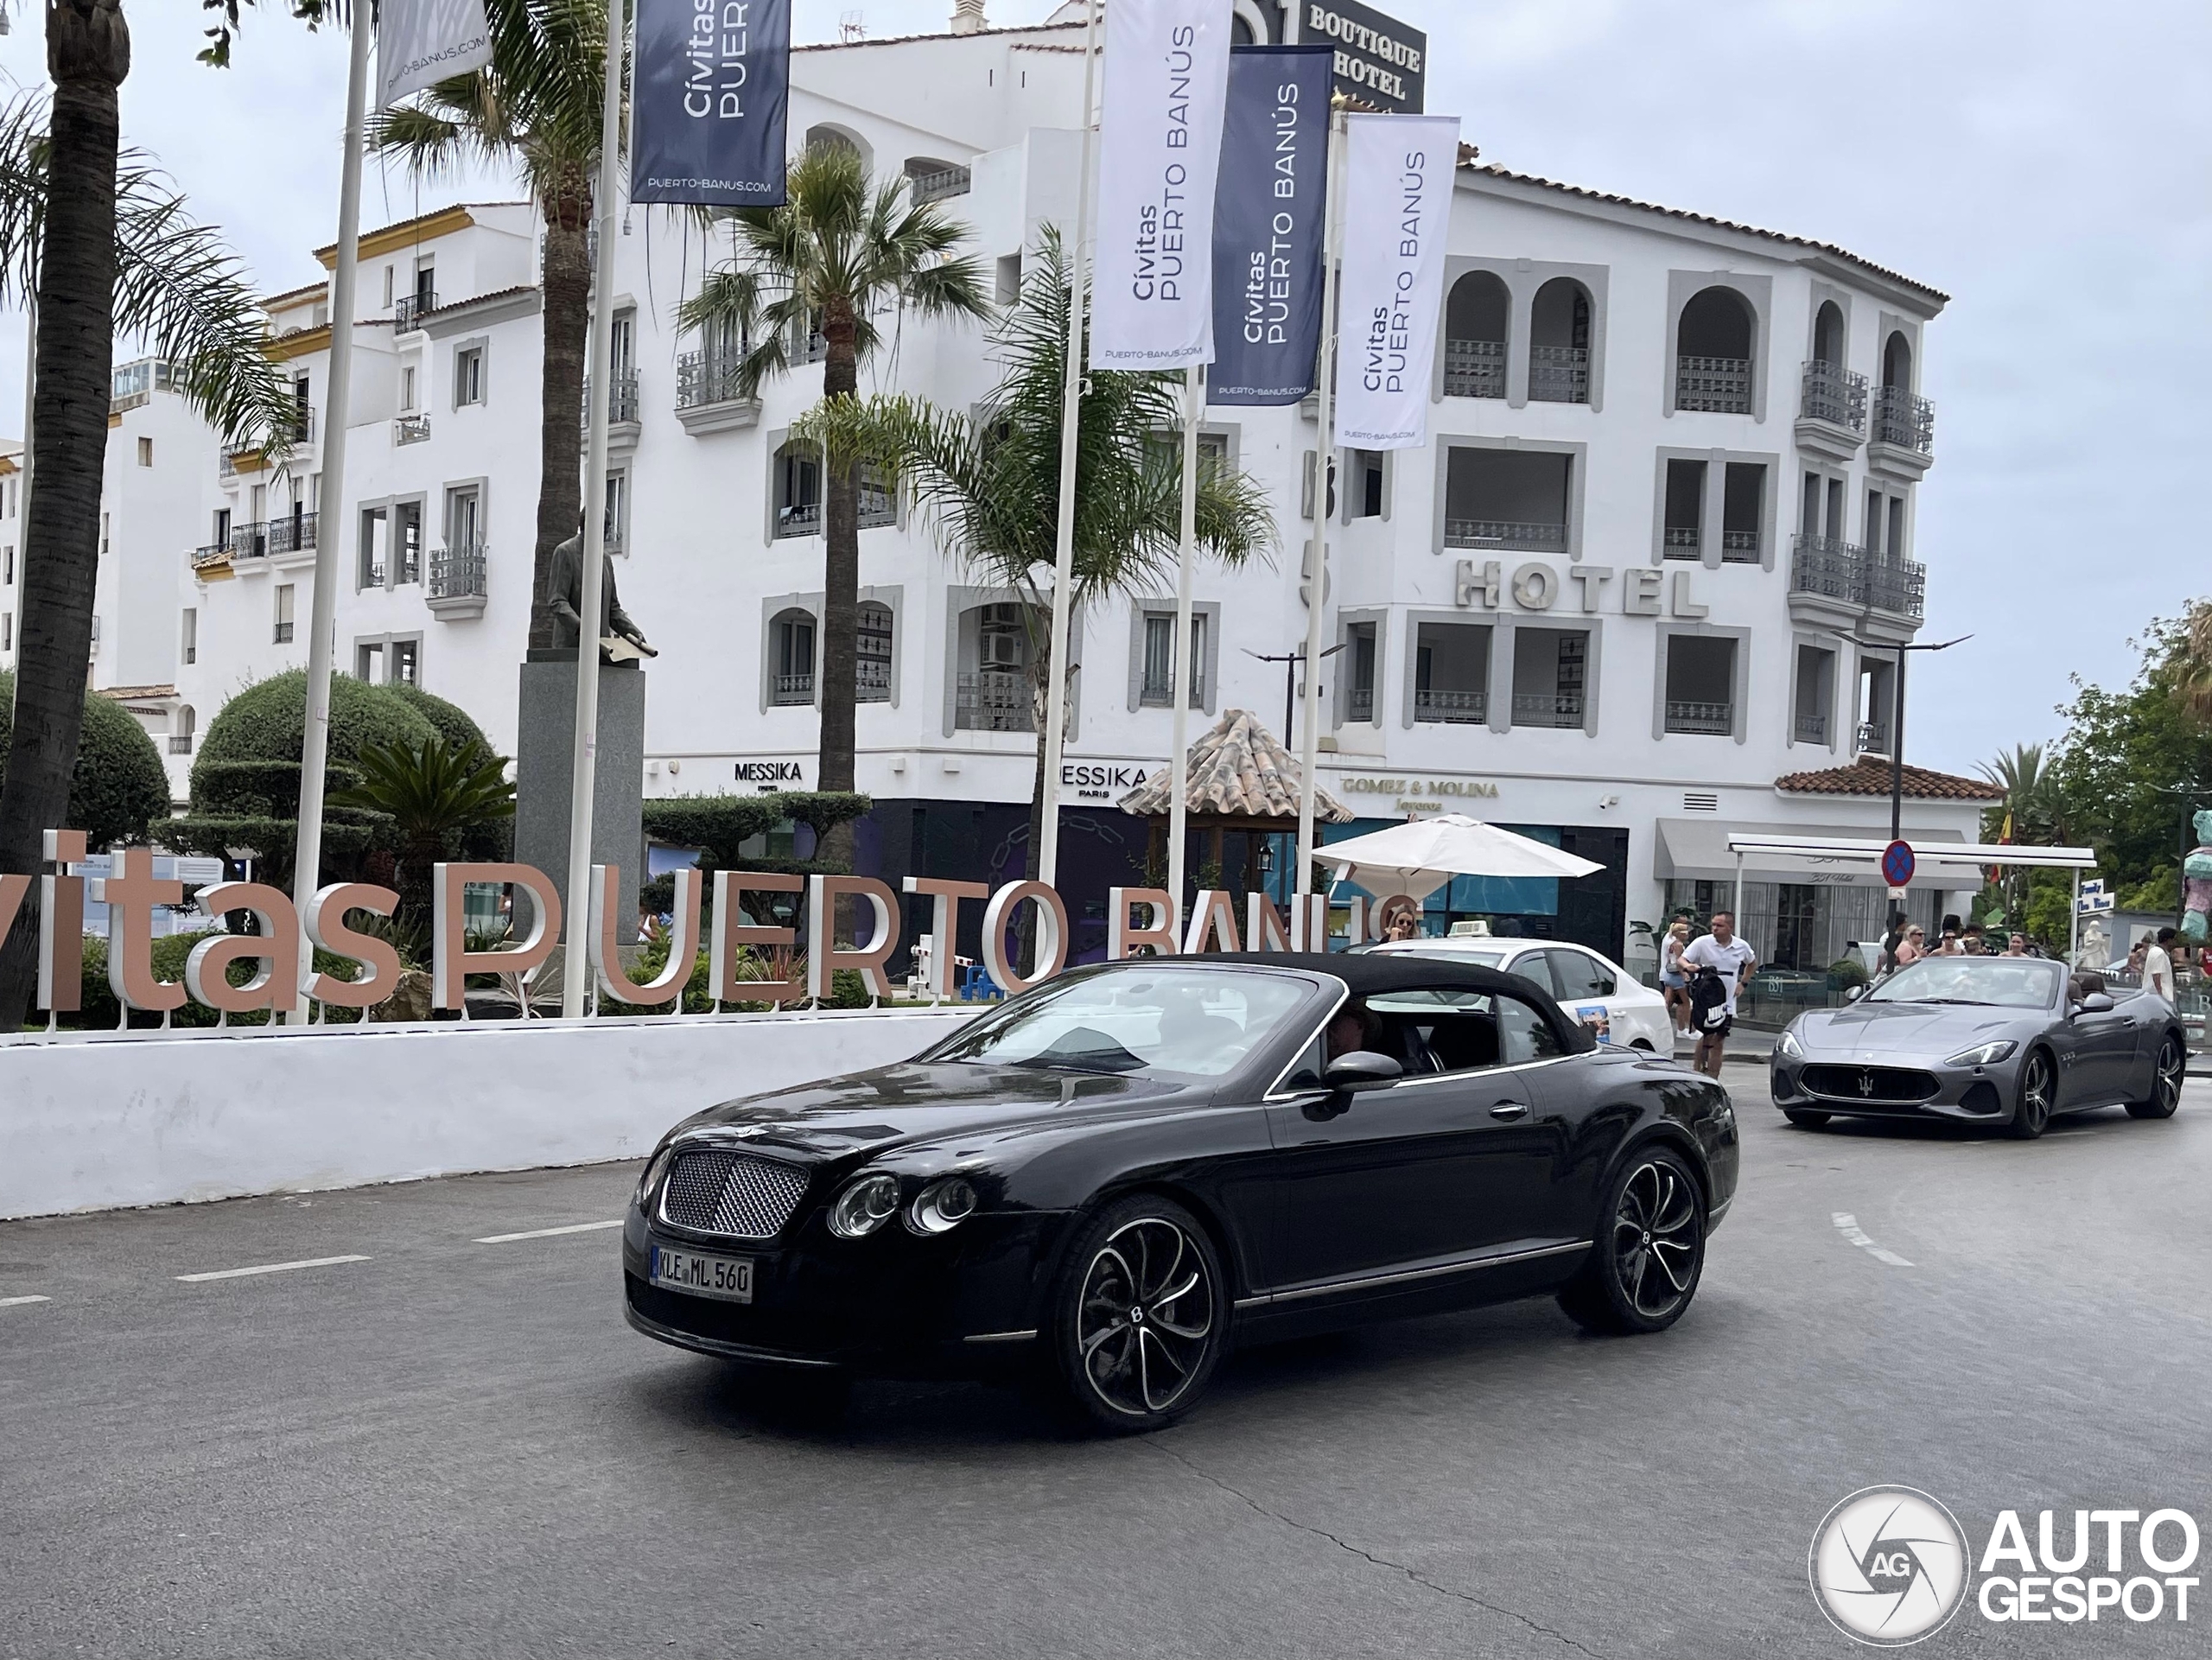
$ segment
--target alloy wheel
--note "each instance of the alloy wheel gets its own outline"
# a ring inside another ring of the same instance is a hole
[[[1694,1285],[1699,1231],[1698,1205],[1688,1183],[1671,1165],[1652,1160],[1636,1170],[1624,1185],[1612,1227],[1612,1241],[1620,1285],[1638,1314],[1651,1319],[1664,1318],[1688,1298]]]
[[[2180,1042],[2170,1035],[2163,1043],[2158,1058],[2153,1099],[2162,1114],[2170,1115],[2177,1110],[2185,1077],[2186,1056]]]
[[[1085,1380],[1100,1400],[1116,1411],[1135,1418],[1172,1410],[1199,1375],[1217,1320],[1217,1296],[1205,1255],[1175,1222],[1160,1217],[1140,1217],[1116,1231],[1098,1247],[1085,1271],[1077,1312],[1076,1336]]]
[[[2023,1069],[2018,1106],[2015,1116],[2014,1134],[2028,1138],[2040,1136],[2049,1123],[2052,1105],[2052,1069],[2048,1057],[2039,1051],[2031,1055]]]

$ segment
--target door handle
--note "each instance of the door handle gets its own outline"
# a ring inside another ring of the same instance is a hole
[[[1502,1100],[1490,1108],[1490,1116],[1503,1121],[1516,1120],[1526,1116],[1529,1110],[1526,1104],[1516,1101]]]

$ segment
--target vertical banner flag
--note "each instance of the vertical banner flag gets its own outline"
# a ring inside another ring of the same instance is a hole
[[[378,18],[378,108],[389,108],[399,99],[448,79],[475,72],[492,62],[493,46],[484,0],[383,0]]]
[[[1446,239],[1458,157],[1459,124],[1458,117],[1355,115],[1348,118],[1341,228],[1340,328],[1334,442],[1339,447],[1388,451],[1426,444]]]
[[[1218,405],[1271,406],[1297,404],[1315,388],[1322,315],[1327,150],[1333,53],[1328,46],[1238,48],[1232,54],[1213,234],[1214,364],[1209,377],[1208,402]]]
[[[791,35],[791,0],[636,0],[633,54],[631,200],[634,201],[733,207],[774,207],[785,204]]]
[[[1213,357],[1211,240],[1233,16],[1229,0],[1114,0],[1104,14],[1103,80],[1090,365],[1096,369],[1165,370],[1204,364]]]

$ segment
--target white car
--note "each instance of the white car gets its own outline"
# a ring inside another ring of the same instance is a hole
[[[1370,948],[1373,952],[1409,954],[1474,963],[1522,976],[1552,995],[1564,1011],[1596,1027],[1603,1041],[1670,1058],[1675,1053],[1675,1029],[1662,994],[1641,983],[1610,958],[1581,945],[1559,941],[1490,936],[1451,936],[1378,944]]]

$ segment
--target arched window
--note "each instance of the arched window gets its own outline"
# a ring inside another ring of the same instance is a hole
[[[1841,308],[1833,300],[1823,302],[1815,314],[1811,356],[1804,369],[1801,415],[1804,419],[1824,422],[1859,436],[1865,431],[1867,404],[1866,377],[1846,367],[1848,352],[1847,327]]]
[[[1843,314],[1834,300],[1821,303],[1816,316],[1814,334],[1813,357],[1815,362],[1837,368],[1842,367],[1846,362],[1847,349]]]
[[[1701,290],[1685,304],[1677,323],[1677,377],[1675,408],[1679,411],[1751,414],[1755,321],[1749,302],[1733,288],[1717,284]]]
[[[1504,282],[1492,272],[1469,271],[1456,282],[1447,300],[1445,390],[1448,396],[1501,398],[1504,397],[1510,299]]]
[[[1893,330],[1885,342],[1882,357],[1882,383],[1875,398],[1872,439],[1876,442],[1912,451],[1924,457],[1932,455],[1933,404],[1913,391],[1912,343],[1903,330]]]
[[[858,135],[849,129],[828,124],[820,124],[810,129],[805,135],[805,149],[810,151],[825,148],[842,148],[859,157],[864,169],[872,170],[872,154],[869,147]]]
[[[192,752],[196,731],[196,712],[192,705],[181,704],[174,716],[169,747],[171,754],[188,754]]]
[[[770,671],[769,701],[772,706],[810,705],[814,701],[816,680],[815,652],[816,620],[811,613],[794,607],[779,613],[771,621],[769,632]]]
[[[1882,368],[1882,385],[1885,389],[1894,389],[1910,391],[1913,386],[1911,344],[1901,329],[1891,334],[1885,344]]]
[[[906,159],[904,169],[912,201],[917,206],[969,194],[971,188],[971,170],[964,165],[933,157],[916,156]]]
[[[1587,404],[1590,400],[1590,357],[1592,307],[1589,291],[1577,280],[1560,277],[1547,283],[1538,290],[1532,310],[1529,396],[1531,400]]]
[[[890,607],[876,601],[862,601],[857,611],[856,653],[857,702],[882,703],[890,699],[893,671],[893,619]]]

